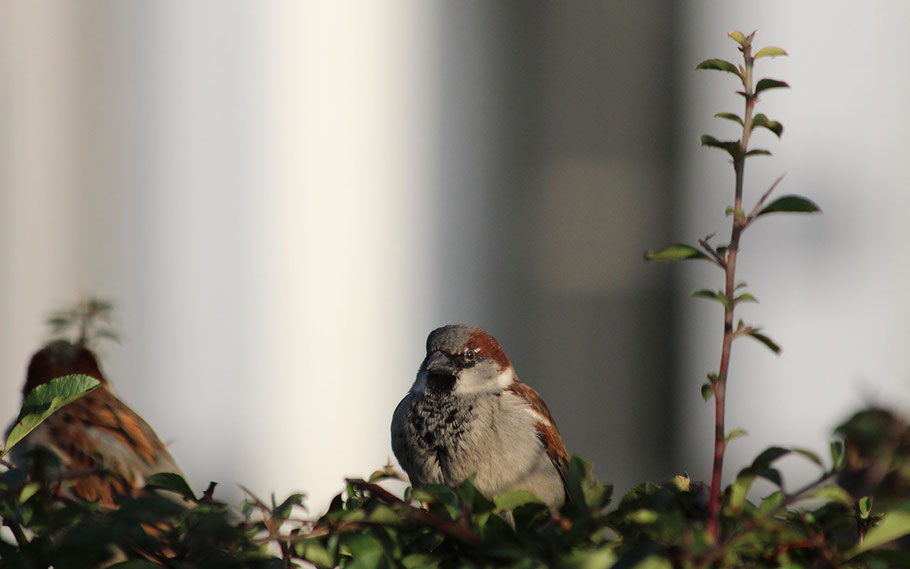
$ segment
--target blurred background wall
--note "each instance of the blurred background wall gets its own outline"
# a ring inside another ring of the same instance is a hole
[[[763,303],[744,311],[785,347],[780,359],[743,341],[733,360],[729,423],[752,434],[730,448],[728,475],[770,443],[825,449],[832,427],[860,405],[877,400],[905,406],[908,396],[906,223],[906,146],[901,135],[910,118],[903,102],[910,76],[897,45],[910,10],[899,2],[872,2],[859,13],[845,2],[648,2],[306,2],[0,2],[0,390],[0,417],[15,417],[27,358],[45,339],[44,316],[86,293],[114,300],[123,343],[101,346],[105,367],[118,393],[156,427],[198,489],[217,479],[226,498],[239,499],[238,482],[260,493],[307,490],[319,506],[340,489],[343,475],[367,475],[391,457],[387,429],[393,408],[412,382],[428,331],[446,322],[480,323],[501,340],[523,380],[540,391],[556,416],[569,450],[591,459],[600,478],[623,490],[636,481],[662,481],[679,472],[708,477],[711,411],[697,392],[706,371],[716,368],[722,317],[715,306],[687,298],[690,290],[720,283],[708,267],[647,266],[641,251],[727,229],[723,214],[733,177],[721,153],[698,148],[699,133],[733,134],[711,115],[737,109],[733,77],[692,70],[702,58],[738,56],[726,31],[759,29],[758,43],[784,46],[792,57],[761,61],[759,69],[794,86],[763,97],[762,110],[787,126],[782,142],[756,135],[777,157],[749,162],[747,195],[753,198],[784,171],[783,192],[805,193],[821,204],[824,217],[769,219],[747,235],[740,273]]]

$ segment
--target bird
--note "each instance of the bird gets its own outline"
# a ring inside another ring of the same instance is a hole
[[[61,498],[80,501],[97,502],[101,507],[116,508],[119,498],[126,495],[137,496],[141,494],[148,478],[153,474],[165,472],[183,475],[182,471],[155,432],[137,413],[114,395],[94,353],[80,342],[72,343],[67,340],[56,340],[47,344],[33,355],[28,366],[23,397],[36,387],[58,377],[74,374],[85,374],[102,382],[97,389],[68,404],[50,416],[11,450],[11,462],[27,469],[38,480],[58,482],[57,493]]]
[[[432,331],[426,340],[426,353],[411,388],[395,409],[391,425],[391,443],[394,454],[415,488],[433,483],[455,488],[472,476],[475,487],[488,497],[515,490],[525,490],[535,494],[555,513],[567,499],[568,454],[554,419],[542,397],[530,387],[520,381],[511,363],[497,340],[480,327],[457,324],[443,326]]]

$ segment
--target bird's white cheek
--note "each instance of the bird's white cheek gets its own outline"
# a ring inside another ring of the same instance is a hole
[[[499,392],[510,385],[514,379],[514,376],[511,368],[506,369],[493,375],[490,370],[479,368],[471,368],[462,371],[456,383],[455,392],[460,395],[471,395],[481,393],[488,393]]]

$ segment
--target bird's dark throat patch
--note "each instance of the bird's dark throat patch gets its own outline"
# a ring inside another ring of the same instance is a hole
[[[434,374],[430,374],[427,381],[427,392],[434,394],[442,394],[451,393],[454,388],[456,380],[455,376],[451,375]]]

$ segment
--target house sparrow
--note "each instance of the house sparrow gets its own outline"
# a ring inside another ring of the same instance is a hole
[[[476,489],[489,496],[520,489],[532,492],[554,510],[562,505],[566,498],[567,453],[554,421],[543,399],[532,389],[519,380],[509,360],[496,340],[481,328],[463,325],[448,325],[435,330],[428,335],[425,357],[409,392],[395,409],[391,426],[391,442],[395,455],[415,486],[436,483],[455,488],[473,474]]]
[[[29,363],[23,395],[27,394],[35,387],[58,377],[73,374],[84,374],[100,380],[102,386],[72,402],[50,416],[10,452],[13,462],[28,468],[38,479],[70,481],[60,487],[60,495],[67,498],[95,502],[107,507],[116,507],[117,497],[126,494],[138,495],[150,475],[162,472],[182,474],[180,469],[152,428],[131,409],[114,395],[100,369],[95,355],[83,345],[62,340],[49,343],[34,355]],[[40,453],[28,453],[39,448],[55,456],[50,460]]]

